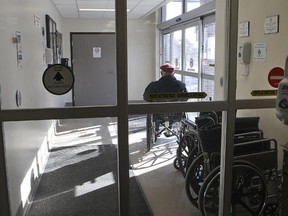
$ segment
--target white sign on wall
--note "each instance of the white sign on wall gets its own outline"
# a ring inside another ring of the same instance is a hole
[[[248,21],[246,22],[241,22],[239,25],[239,37],[248,37],[249,35],[249,23]]]
[[[278,33],[279,31],[279,15],[275,15],[277,16],[270,16],[265,18],[264,24],[264,28],[265,34],[269,34]]]
[[[101,47],[93,47],[93,58],[101,58]]]
[[[253,46],[253,60],[256,62],[266,62],[267,54],[267,46],[265,42],[260,42],[258,43],[254,43]]]

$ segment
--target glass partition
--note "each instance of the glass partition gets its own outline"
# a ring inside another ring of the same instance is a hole
[[[22,13],[14,13],[13,18],[24,21],[17,24],[17,29],[24,29],[15,31],[12,36],[8,34],[1,37],[1,44],[5,43],[5,38],[15,38],[14,42],[15,47],[1,46],[1,50],[7,50],[7,53],[2,55],[3,64],[9,62],[5,67],[4,71],[10,72],[3,74],[1,86],[1,109],[5,110],[18,109],[28,109],[55,108],[71,106],[106,106],[117,105],[116,94],[116,76],[117,72],[116,61],[115,9],[114,1],[110,1],[109,5],[94,5],[91,3],[82,1],[78,4],[72,4],[67,10],[62,7],[69,7],[56,1],[48,1],[43,4],[37,1],[37,4],[25,3],[27,10]],[[30,8],[32,8],[39,12],[35,19],[35,26],[38,28],[26,28],[29,26]],[[5,19],[0,21],[3,28],[9,28],[11,23]],[[14,7],[9,4],[0,6],[9,13],[12,13],[10,9]],[[18,5],[16,10],[21,9],[23,6]],[[54,64],[58,65],[52,69],[48,70]],[[77,17],[74,21],[71,16],[77,15]],[[46,72],[50,76],[43,76]],[[71,9],[71,13],[65,12]],[[83,19],[77,19],[79,15]],[[35,53],[32,56],[28,53]]]
[[[189,166],[185,166],[188,160],[189,152],[194,152],[197,156],[197,137],[195,119],[196,113],[192,113],[194,118],[188,119],[188,113],[163,113],[161,114],[155,114],[133,115],[129,115],[129,142],[130,162],[131,172],[133,172],[149,208],[152,213],[144,215],[183,215],[187,214],[200,215],[198,209],[190,202],[185,190],[185,176]],[[148,207],[144,206],[143,211]],[[129,180],[131,184],[132,179]]]
[[[227,183],[226,187],[232,186],[231,206],[230,211],[232,215],[248,215],[253,214],[257,215],[263,212],[277,215],[281,210],[283,192],[285,187],[283,184],[283,169],[283,146],[288,142],[284,135],[287,127],[281,123],[275,116],[275,109],[247,109],[245,110],[238,110],[236,116],[233,150],[234,154],[233,159],[233,172],[231,184]],[[202,215],[217,215],[219,210],[219,195],[221,172],[219,164],[220,163],[221,154],[215,154],[213,149],[213,155],[211,152],[199,160],[199,166],[202,162],[205,171],[205,162],[203,163],[203,158],[207,157],[211,160],[206,168],[209,170],[201,185],[198,198],[199,205],[199,209]],[[202,139],[200,130],[201,143],[204,147],[209,140],[206,136]],[[206,134],[212,133],[212,128],[205,131]],[[214,138],[214,145],[218,139]],[[222,134],[218,130],[218,135]]]
[[[238,58],[237,71],[237,99],[241,100],[244,99],[254,100],[269,99],[275,99],[276,97],[278,84],[284,77],[285,64],[287,52],[278,48],[283,47],[280,41],[284,39],[283,35],[279,34],[281,30],[279,27],[279,16],[286,16],[285,13],[278,13],[274,16],[271,15],[271,8],[279,8],[284,7],[282,3],[278,2],[275,4],[271,4],[271,2],[266,2],[261,5],[261,10],[264,14],[268,14],[263,19],[257,20],[253,15],[252,11],[256,10],[258,1],[249,1],[239,0],[239,25],[238,44],[238,48],[246,42],[248,46],[247,54],[242,57],[248,57],[249,63],[243,64],[240,57]],[[268,26],[272,23],[268,20],[275,20],[275,25],[273,31],[270,33]],[[287,30],[283,29],[285,35]],[[275,49],[268,49],[272,47]]]
[[[62,215],[117,215],[119,211],[118,200],[118,170],[117,153],[118,147],[117,122],[117,118],[109,117],[104,118],[86,119],[65,119],[36,121],[8,122],[4,123],[4,130],[9,191],[11,210],[12,215],[20,214],[27,210],[26,215],[58,215],[60,211]]]

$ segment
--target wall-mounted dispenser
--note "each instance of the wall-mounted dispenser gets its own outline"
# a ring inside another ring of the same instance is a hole
[[[238,59],[240,63],[245,65],[245,68],[243,72],[242,71],[242,75],[247,76],[249,73],[249,67],[251,56],[251,43],[247,42],[244,43],[239,45],[238,55]]]

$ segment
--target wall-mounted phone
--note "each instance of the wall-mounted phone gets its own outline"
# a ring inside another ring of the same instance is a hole
[[[240,63],[245,65],[245,69],[243,73],[242,74],[242,75],[246,75],[246,77],[249,73],[249,67],[251,56],[251,43],[247,42],[244,43],[239,45],[238,55],[238,59]]]

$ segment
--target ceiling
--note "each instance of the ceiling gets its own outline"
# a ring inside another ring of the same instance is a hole
[[[53,2],[63,18],[114,18],[115,12],[106,12],[92,11],[94,12],[88,11],[79,11],[80,8],[99,9],[115,9],[115,0],[50,0]],[[127,0],[127,9],[129,10],[127,14],[127,18],[136,19],[142,18],[150,14],[162,6],[168,0]]]

